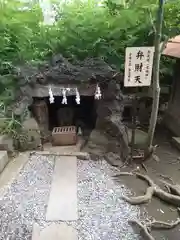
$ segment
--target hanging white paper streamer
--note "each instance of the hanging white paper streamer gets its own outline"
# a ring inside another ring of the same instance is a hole
[[[49,89],[49,98],[50,104],[54,103],[54,98],[53,93],[51,87]]]
[[[75,99],[77,104],[80,104],[80,95],[77,88],[76,89],[76,99]]]
[[[64,88],[62,91],[63,100],[62,98],[62,104],[67,104],[66,90]]]
[[[97,83],[95,94],[95,99],[97,100],[101,99],[102,96],[100,88],[98,84]]]

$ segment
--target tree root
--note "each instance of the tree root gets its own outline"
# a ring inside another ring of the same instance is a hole
[[[129,203],[133,205],[137,205],[138,203],[138,205],[148,203],[150,200],[151,202],[152,197],[154,193],[154,187],[148,187],[145,195],[142,196],[132,197],[123,196],[122,199],[123,199]]]
[[[163,190],[157,185],[146,175],[141,174],[139,173],[135,173],[136,176],[141,179],[145,180],[148,184],[149,186],[153,188],[153,190],[151,189],[149,189],[148,193],[151,193],[152,191],[152,195],[147,195],[147,191],[146,194],[143,196],[145,197],[144,199],[141,195],[138,200],[138,197],[136,197],[136,201],[134,201],[134,197],[129,197],[126,199],[129,203],[134,204],[143,204],[145,200],[145,202],[146,202],[150,201],[150,197],[151,199],[153,195],[157,197],[163,201],[164,201],[173,205],[177,207],[180,207],[180,195],[175,195],[171,193],[168,193]],[[167,184],[171,191],[177,189],[178,185],[172,185],[167,183]],[[177,187],[174,187],[175,186]],[[179,187],[180,189],[180,186]]]
[[[145,164],[143,163],[141,164],[142,168],[144,168],[145,171],[148,172],[148,170]]]
[[[116,179],[121,176],[131,176],[135,175],[138,178],[146,181],[150,187],[148,188],[147,189],[146,194],[142,196],[132,197],[128,197],[124,196],[123,199],[129,203],[133,205],[138,205],[146,203],[148,203],[151,199],[153,195],[166,202],[167,203],[169,203],[177,207],[180,207],[180,186],[178,185],[173,185],[162,180],[160,181],[162,182],[170,189],[170,193],[167,192],[161,189],[158,185],[154,183],[152,179],[146,175],[144,175],[140,173],[124,172],[122,172],[113,177],[117,178]]]
[[[129,220],[128,222],[133,225],[138,225],[138,227],[139,227],[141,231],[141,235],[143,236],[143,239],[150,240],[155,240],[155,239],[149,232],[146,226],[141,223],[140,221],[136,220]]]
[[[149,229],[155,230],[158,229],[164,229],[162,230],[167,229],[172,229],[176,227],[176,226],[180,224],[180,219],[175,220],[177,221],[171,223],[160,221],[152,221],[152,222],[147,224],[146,227]]]
[[[172,194],[180,196],[180,186],[176,184],[172,184],[165,182],[167,181],[161,180],[159,181],[162,182],[165,186],[169,188],[170,193],[172,193]]]
[[[169,203],[177,207],[177,210],[180,211],[180,200],[180,186],[176,184],[172,184],[165,182],[167,181],[160,180],[170,191],[170,193],[167,192],[163,190],[156,184],[154,182],[149,176],[141,174],[142,173],[132,173],[132,171],[129,175],[134,175],[138,178],[144,180],[148,183],[149,186],[146,191],[145,195],[141,196],[126,197],[128,196],[123,197],[124,200],[133,205],[138,205],[142,204],[147,203],[151,200],[153,196],[155,196],[167,203]],[[179,217],[176,221],[171,223],[159,221],[151,221],[151,222],[144,225],[141,222],[137,220],[130,220],[128,221],[129,223],[134,225],[138,225],[141,230],[141,233],[143,237],[143,239],[151,240],[155,240],[153,236],[150,233],[151,230],[164,229],[170,229],[174,228],[178,225],[180,224],[180,220]],[[126,175],[128,175],[127,172]]]
[[[174,183],[174,182],[172,178],[168,176],[161,174],[159,174],[159,176],[165,179],[167,179],[172,182],[173,185]]]
[[[135,175],[131,172],[121,172],[113,176],[114,179],[118,179],[118,177],[123,176],[133,176]]]
[[[161,221],[153,221],[144,225],[139,221],[137,220],[130,220],[128,221],[129,223],[134,225],[134,224],[138,225],[141,231],[141,235],[143,236],[143,239],[150,240],[155,240],[155,239],[150,233],[151,230],[158,230],[163,229],[161,230],[167,229],[165,230],[170,229],[172,229],[176,227],[176,226],[180,224],[180,219],[177,219],[175,222],[169,223]]]

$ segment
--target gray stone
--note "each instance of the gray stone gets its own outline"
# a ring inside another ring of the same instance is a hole
[[[109,164],[110,163],[112,166],[117,167],[122,166],[123,162],[122,163],[121,159],[119,155],[112,152],[108,152],[105,156],[105,158]]]
[[[65,223],[61,223],[59,224],[53,223],[45,228],[41,230],[40,226],[36,223],[35,223],[33,227],[33,231],[32,240],[78,240],[78,236],[77,232],[73,227],[69,226]]]
[[[8,163],[9,161],[9,159],[6,151],[0,151],[0,174],[2,172]]]
[[[97,122],[97,128],[99,128],[105,132],[109,135],[109,142],[107,147],[107,151],[116,153],[120,156],[122,160],[126,160],[128,158],[129,154],[129,149],[128,145],[129,143],[128,138],[128,134],[127,129],[121,120],[121,115],[119,111],[119,114],[112,114],[104,119],[98,119],[99,122]]]
[[[34,66],[26,65],[18,68],[18,72],[14,72],[15,77],[18,77],[20,83],[17,91],[15,94],[16,98],[13,105],[11,107],[16,114],[21,115],[26,107],[32,103],[32,98],[35,92],[42,92],[42,86],[46,86],[46,93],[48,97],[49,95],[47,90],[49,85],[61,85],[65,84],[67,86],[70,84],[75,84],[76,86],[79,84],[87,84],[86,89],[92,84],[96,84],[96,82],[104,82],[104,80],[112,80],[113,76],[117,71],[113,70],[106,62],[99,58],[88,58],[83,61],[78,61],[74,64],[71,63],[60,54],[56,55],[58,56],[53,56],[50,60],[35,68]],[[38,85],[40,85],[40,90],[38,91]],[[43,95],[38,97],[44,97]]]
[[[144,146],[146,143],[148,135],[147,133],[139,129],[136,129],[135,132],[135,145],[138,146]],[[128,136],[129,142],[131,142],[132,130],[130,129],[128,129]]]
[[[3,171],[0,176],[0,196],[2,197],[4,191],[5,193],[5,187],[6,187],[12,184],[12,183],[16,178],[20,172],[21,170],[27,162],[29,157],[29,153],[21,153],[7,164],[7,165]]]
[[[13,152],[14,151],[13,142],[12,138],[10,136],[6,135],[0,135],[0,150],[5,150],[9,152]]]
[[[93,130],[90,135],[87,144],[83,147],[83,151],[87,152],[94,155],[95,156],[102,156],[106,153],[109,140],[108,141],[108,136],[107,136],[102,132],[104,131]]]
[[[28,137],[28,150],[35,150],[39,148],[40,148],[41,144],[41,136],[39,127],[35,119],[33,118],[28,118],[30,119],[26,119],[22,124],[23,128],[27,133]]]
[[[90,141],[95,144],[99,145],[103,145],[104,146],[108,145],[108,140],[107,136],[104,135],[106,134],[102,134],[104,133],[97,130],[93,130],[90,135],[89,140]]]
[[[77,158],[72,156],[63,156],[56,159],[54,171],[51,191],[50,193],[48,207],[47,206],[46,220],[49,221],[59,221],[57,220],[66,221],[71,221],[76,220],[78,219],[77,198]]]
[[[180,137],[172,137],[172,143],[179,151],[180,149]]]
[[[35,119],[33,118],[28,118],[30,119],[26,119],[22,124],[23,128],[26,130],[37,130],[38,132],[39,128],[39,127]]]

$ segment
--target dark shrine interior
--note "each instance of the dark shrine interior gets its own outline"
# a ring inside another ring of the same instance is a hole
[[[67,99],[67,104],[62,104],[62,96],[54,96],[54,99],[55,97],[54,103],[50,104],[49,100],[49,96],[45,98],[48,107],[49,119],[49,130],[52,131],[54,127],[64,126],[68,126],[72,125],[83,128],[89,129],[93,129],[95,128],[96,120],[96,110],[94,96],[81,96],[80,99],[80,104],[77,104],[75,100],[75,96],[68,96]],[[68,116],[68,114],[63,115],[64,109],[66,113],[70,111],[70,116]],[[62,119],[62,118],[66,118],[67,119]],[[61,118],[61,120],[58,119]]]

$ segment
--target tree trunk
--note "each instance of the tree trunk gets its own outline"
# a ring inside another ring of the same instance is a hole
[[[155,40],[155,51],[154,55],[153,74],[153,102],[151,116],[150,120],[150,124],[148,134],[147,145],[149,152],[152,148],[152,146],[157,119],[159,106],[160,89],[159,80],[159,69],[161,53],[160,42],[161,44],[162,21],[163,23],[163,14],[164,0],[159,0],[159,5],[157,13],[156,27]]]

